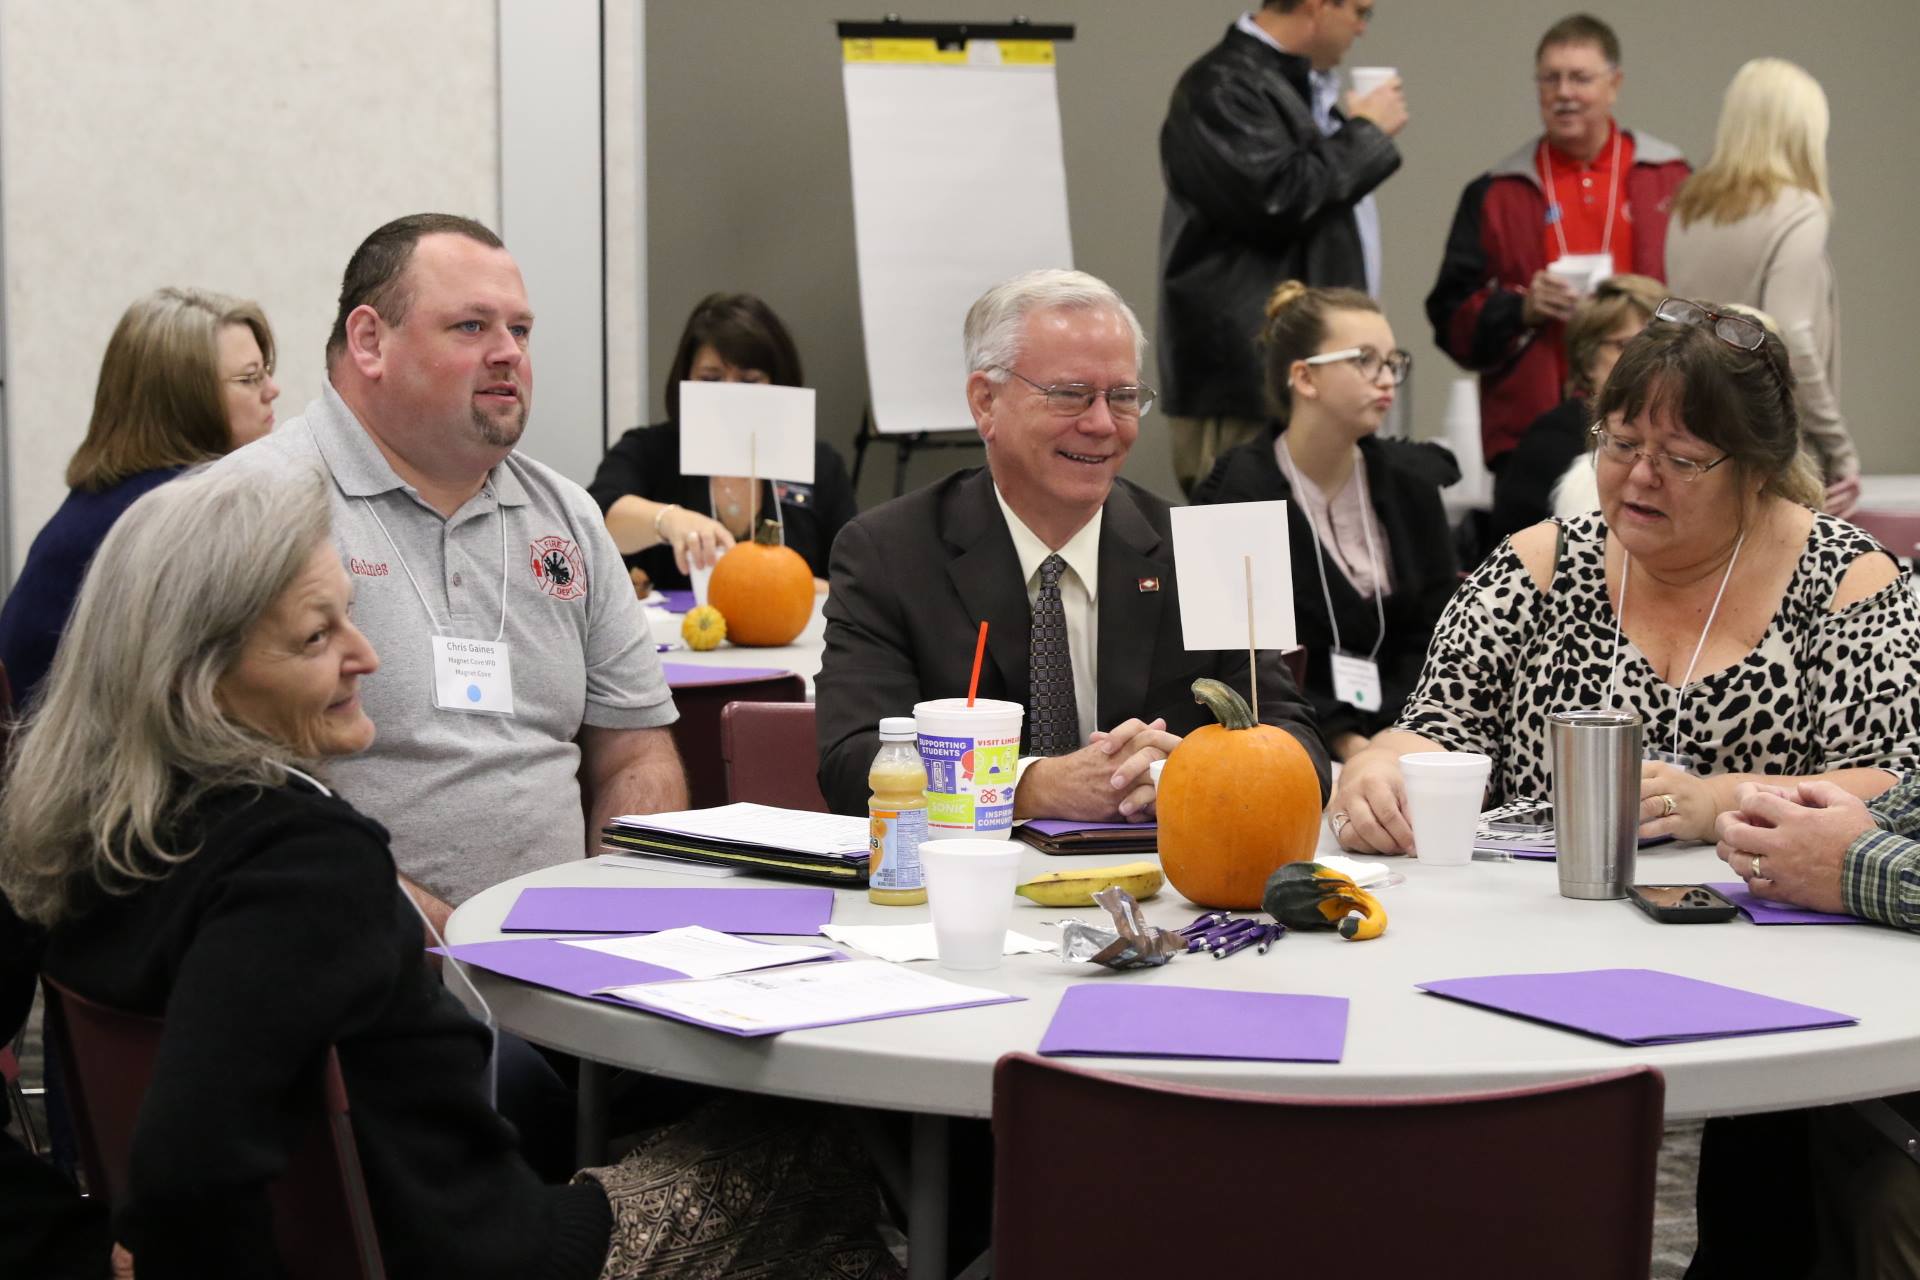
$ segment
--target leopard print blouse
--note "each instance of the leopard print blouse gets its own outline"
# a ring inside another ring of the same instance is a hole
[[[1828,608],[1846,568],[1862,554],[1883,549],[1869,534],[1820,513],[1767,632],[1744,660],[1688,685],[1678,728],[1679,748],[1702,774],[1761,772],[1807,774],[1854,767],[1878,767],[1901,773],[1920,765],[1920,609],[1906,578],[1836,613]],[[1541,592],[1507,541],[1457,591],[1439,622],[1419,681],[1396,725],[1449,749],[1483,752],[1494,760],[1489,803],[1552,794],[1546,717],[1551,710],[1605,707],[1611,678],[1615,616],[1605,582],[1605,526],[1597,512],[1566,521],[1564,543],[1549,592]],[[1671,750],[1675,734],[1674,692],[1624,634],[1620,635],[1620,704],[1642,715],[1650,747]]]

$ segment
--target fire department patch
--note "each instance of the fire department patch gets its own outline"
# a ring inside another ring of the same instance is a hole
[[[572,600],[585,596],[587,588],[586,572],[582,554],[575,543],[557,535],[542,538],[531,544],[530,567],[534,580],[543,592],[559,600]]]

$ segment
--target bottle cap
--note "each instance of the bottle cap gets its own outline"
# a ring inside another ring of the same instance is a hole
[[[879,732],[882,740],[913,740],[916,736],[916,725],[913,717],[885,717],[879,721]]]

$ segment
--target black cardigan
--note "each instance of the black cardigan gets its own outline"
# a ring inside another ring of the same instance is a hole
[[[1551,517],[1553,490],[1572,464],[1586,452],[1593,402],[1585,398],[1568,398],[1533,421],[1494,477],[1493,505],[1487,532],[1489,545]]]
[[[398,887],[386,831],[342,801],[292,782],[270,791],[228,789],[200,802],[172,846],[199,849],[164,876],[125,896],[98,896],[88,911],[54,929],[44,970],[77,992],[117,1008],[166,1017],[161,1053],[136,1126],[127,1201],[115,1208],[115,1236],[134,1253],[142,1280],[179,1276],[265,1277],[279,1273],[264,1185],[285,1165],[290,1137],[290,1090],[314,1068],[326,1045],[336,1044],[373,1214],[389,1275],[414,1277],[519,1276],[590,1280],[605,1264],[611,1213],[597,1185],[546,1187],[518,1154],[512,1127],[492,1110],[482,1085],[489,1036],[442,986],[425,961],[420,920]]]
[[[1287,500],[1297,639],[1309,650],[1305,692],[1327,742],[1347,731],[1369,736],[1393,724],[1419,674],[1437,622],[1459,581],[1448,523],[1433,474],[1432,446],[1397,440],[1362,439],[1360,446],[1371,503],[1385,532],[1394,588],[1385,601],[1386,635],[1378,654],[1383,704],[1380,712],[1361,711],[1333,697],[1330,653],[1333,641],[1315,560],[1319,547],[1274,454],[1280,428],[1272,427],[1257,439],[1224,452],[1192,496],[1195,505],[1223,502]],[[1344,651],[1364,657],[1371,649],[1380,628],[1372,598],[1359,595],[1343,572],[1329,561],[1327,579]]]
[[[676,503],[689,510],[712,516],[709,478],[680,474],[679,424],[670,422],[628,430],[604,455],[589,490],[603,513],[622,496],[633,495],[655,502]],[[770,516],[776,495],[785,526],[786,545],[806,559],[815,577],[826,579],[832,542],[842,526],[857,513],[853,491],[843,462],[830,444],[816,439],[814,483],[764,483],[760,509]],[[658,589],[684,589],[690,585],[688,576],[676,567],[671,550],[660,544],[625,558],[628,566],[643,569]]]

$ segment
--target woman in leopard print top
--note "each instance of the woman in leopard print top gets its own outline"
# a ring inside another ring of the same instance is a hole
[[[1525,529],[1504,543],[1457,592],[1436,630],[1422,675],[1398,723],[1345,765],[1328,820],[1345,847],[1382,854],[1412,850],[1398,758],[1413,751],[1478,751],[1493,758],[1490,802],[1551,795],[1551,762],[1545,719],[1552,710],[1618,706],[1641,714],[1648,746],[1691,764],[1648,763],[1642,772],[1642,834],[1712,840],[1715,816],[1733,806],[1735,785],[1758,774],[1825,778],[1866,799],[1885,791],[1897,772],[1920,766],[1920,610],[1890,555],[1859,529],[1816,512],[1819,485],[1800,450],[1786,353],[1778,337],[1747,316],[1669,300],[1660,318],[1627,347],[1595,406],[1599,513]]]

